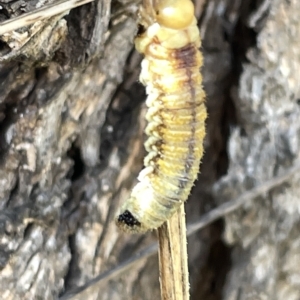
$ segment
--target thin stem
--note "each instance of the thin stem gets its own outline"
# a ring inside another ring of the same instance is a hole
[[[161,293],[161,300],[189,300],[189,292],[188,269],[187,247],[186,230],[184,205],[181,205],[178,211],[158,229],[159,257],[159,266]]]

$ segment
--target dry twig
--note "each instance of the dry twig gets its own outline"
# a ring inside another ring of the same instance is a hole
[[[189,298],[188,262],[187,253],[187,248],[186,229],[184,205],[181,205],[178,211],[166,222],[158,229],[159,255],[160,284],[161,290],[161,300],[188,300]]]

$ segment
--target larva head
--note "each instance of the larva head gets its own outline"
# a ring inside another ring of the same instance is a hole
[[[156,0],[156,2],[154,5],[154,10],[156,21],[162,26],[172,29],[183,29],[189,26],[192,22],[194,18],[194,7],[193,3],[189,0]]]

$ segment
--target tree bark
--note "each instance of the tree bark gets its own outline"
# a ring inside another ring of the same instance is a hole
[[[113,268],[156,240],[156,234],[128,235],[119,232],[113,221],[120,205],[128,196],[142,167],[145,151],[143,147],[145,120],[145,89],[138,81],[141,57],[133,48],[133,40],[136,30],[135,15],[138,3],[126,0],[112,1],[102,0],[79,7],[0,37],[0,284],[1,299],[136,299],[151,300],[160,298],[157,256],[140,259],[124,273],[112,275],[109,281],[90,281],[98,275]],[[299,71],[300,67],[300,2],[296,0],[196,0],[196,10],[203,42],[205,65],[202,71],[207,95],[208,118],[205,152],[198,180],[186,205],[188,223],[196,221],[208,211],[283,173],[299,159],[300,147]],[[295,174],[290,181],[249,202],[239,209],[190,236],[188,241],[191,299],[217,300],[250,299],[300,299],[299,256],[299,175]],[[5,0],[1,2],[0,22],[55,1],[15,1]],[[89,289],[74,290],[89,282]]]

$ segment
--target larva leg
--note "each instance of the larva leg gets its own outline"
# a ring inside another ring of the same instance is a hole
[[[203,153],[203,141],[205,133],[205,127],[206,111],[204,103],[204,92],[202,88],[202,78],[199,70],[202,65],[202,56],[199,50],[200,42],[199,32],[194,14],[194,7],[190,0],[154,0],[154,6],[151,10],[148,5],[141,7],[140,22],[144,30],[139,30],[135,43],[137,50],[145,55],[142,65],[140,80],[146,87],[147,97],[146,104],[149,108],[146,118],[149,123],[145,131],[149,137],[145,144],[148,154],[144,161],[145,168],[138,177],[139,182],[133,189],[130,197],[121,208],[121,212],[116,221],[118,226],[123,230],[129,232],[144,232],[148,230],[157,228],[171,216],[188,197],[198,173],[200,161]],[[149,12],[150,16],[146,18],[144,13]]]

